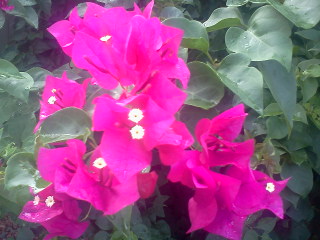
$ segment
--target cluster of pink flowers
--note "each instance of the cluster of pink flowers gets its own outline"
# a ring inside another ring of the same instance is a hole
[[[51,183],[47,188],[35,194],[34,200],[27,203],[19,216],[23,220],[42,224],[49,232],[45,239],[50,239],[56,236],[67,236],[75,239],[83,234],[89,223],[85,221],[78,221],[81,211],[78,200],[88,202],[96,209],[107,215],[114,214],[141,198],[148,198],[153,193],[158,177],[155,171],[150,171],[152,153],[156,150],[159,154],[162,164],[172,167],[167,178],[173,182],[179,182],[195,190],[195,194],[189,201],[189,214],[192,225],[188,232],[201,229],[233,239],[240,239],[245,218],[249,215],[261,209],[269,209],[281,218],[283,214],[282,203],[279,193],[285,186],[286,181],[275,181],[263,173],[250,169],[250,158],[254,150],[254,143],[252,139],[241,143],[233,142],[241,130],[245,116],[243,104],[225,112],[212,120],[203,119],[197,124],[196,135],[203,151],[189,150],[194,141],[185,124],[175,119],[174,115],[182,106],[186,97],[184,91],[177,87],[176,81],[179,80],[184,89],[187,85],[190,73],[184,61],[178,57],[178,50],[183,34],[181,30],[161,24],[158,18],[151,18],[153,0],[142,13],[137,6],[132,12],[121,8],[106,9],[93,3],[87,3],[87,9],[83,17],[79,17],[76,8],[71,13],[69,19],[58,22],[49,28],[49,32],[56,38],[65,53],[70,56],[77,67],[87,70],[93,76],[81,84],[68,79],[65,74],[61,78],[47,77],[42,97],[38,128],[47,117],[59,110],[68,107],[83,108],[86,102],[86,90],[89,85],[95,85],[107,89],[121,88],[121,94],[118,99],[106,94],[96,97],[92,102],[95,106],[92,115],[93,131],[102,133],[102,137],[95,149],[87,148],[85,143],[77,139],[71,139],[64,143],[53,144],[48,148],[40,148],[37,161],[38,168],[42,178]]]

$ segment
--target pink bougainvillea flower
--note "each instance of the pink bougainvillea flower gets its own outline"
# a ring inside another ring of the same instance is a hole
[[[0,9],[7,11],[10,11],[14,9],[14,6],[8,6],[8,0],[0,0]]]
[[[121,183],[115,178],[113,172],[108,166],[108,159],[102,158],[99,146],[91,157],[88,165],[85,164],[82,158],[85,151],[85,144],[79,140],[69,140],[66,147],[62,147],[53,149],[40,148],[38,158],[38,166],[41,176],[48,181],[55,183],[55,191],[65,193],[77,199],[86,201],[92,204],[95,208],[104,212],[104,214],[114,214],[123,208],[133,203],[139,199],[139,195],[137,183],[137,175],[133,176],[125,182]]]
[[[171,165],[183,158],[184,154],[185,154],[185,150],[193,144],[194,140],[192,136],[183,122],[175,121],[172,125],[170,129],[164,137],[165,140],[163,144],[159,144],[159,146],[157,146],[159,153],[161,161],[164,165]],[[170,135],[173,141],[169,142],[168,139]]]
[[[121,101],[113,99],[108,96],[97,97],[94,102],[96,105],[93,116],[93,130],[98,131],[104,131],[101,143],[101,153],[104,158],[108,160],[108,165],[115,175],[120,181],[124,181],[139,172],[150,164],[151,160],[151,150],[159,145],[170,144],[174,143],[178,145],[183,140],[181,135],[177,134],[172,131],[172,125],[174,122],[174,116],[161,108],[147,95],[141,94]]]
[[[47,240],[51,239],[57,236],[65,236],[69,237],[73,239],[78,239],[84,232],[88,226],[90,222],[79,222],[78,219],[81,213],[81,209],[78,205],[78,201],[70,197],[65,194],[58,193],[54,191],[54,186],[51,184],[46,188],[35,195],[34,200],[27,202],[23,208],[22,212],[20,213],[19,218],[29,222],[39,223],[46,228],[49,233],[44,239]]]
[[[66,74],[63,74],[62,78],[56,78],[52,76],[48,76],[46,79],[45,85],[40,103],[40,112],[39,121],[36,127],[36,131],[43,121],[49,116],[55,112],[61,109],[68,107],[74,107],[81,108],[84,106],[86,97],[86,91],[87,81],[84,82],[84,84],[80,84],[67,78]]]
[[[202,166],[199,158],[201,153],[197,151],[185,151],[185,157],[178,162],[172,165],[168,177],[169,180],[175,182],[179,182],[195,190],[194,196],[190,199],[188,204],[190,221],[191,221],[191,226],[188,232],[191,232],[208,226],[215,218],[218,211],[225,209],[231,210],[235,199],[238,193],[241,183],[238,179],[214,172],[209,169]]]
[[[83,18],[75,17],[78,11],[74,10],[70,16],[69,21],[65,20],[55,24],[48,29],[57,39],[59,43],[67,54],[71,56],[77,67],[88,70],[94,78],[94,82],[105,88],[110,89],[115,88],[119,82],[123,86],[135,86],[135,92],[141,91],[146,83],[159,71],[167,78],[172,79],[179,79],[186,88],[190,74],[186,65],[182,59],[178,58],[178,50],[183,34],[181,30],[161,24],[160,20],[156,18],[150,18],[153,2],[151,2],[146,8],[143,13],[136,7],[134,11],[127,11],[122,8],[115,8],[105,9],[98,5],[91,3],[87,3],[88,7]]]
[[[283,218],[283,204],[282,200],[280,196],[280,192],[284,189],[287,183],[288,179],[281,181],[276,181],[260,171],[252,170],[249,168],[244,170],[233,166],[228,169],[229,170],[225,173],[229,176],[239,179],[242,183],[238,194],[235,200],[233,210],[239,215],[248,215],[263,209],[267,209],[271,211],[280,218]]]
[[[204,164],[208,164],[210,166],[222,166],[230,164],[233,164],[241,168],[246,168],[254,151],[254,141],[251,139],[240,143],[232,142],[239,134],[242,128],[245,117],[247,115],[244,111],[244,106],[241,104],[226,111],[211,120],[207,119],[203,119],[198,122],[195,132],[197,138],[203,149],[201,160]]]
[[[154,171],[146,173],[142,172],[137,174],[137,180],[139,193],[141,198],[145,199],[150,197],[153,193],[157,182],[158,176]]]

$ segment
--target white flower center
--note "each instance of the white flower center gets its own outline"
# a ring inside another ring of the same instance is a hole
[[[38,205],[40,201],[40,199],[38,195],[37,194],[34,198],[33,204],[36,205]]]
[[[275,185],[273,183],[269,182],[268,184],[267,182],[266,189],[266,190],[270,192],[271,193],[275,191]]]
[[[57,92],[57,90],[53,88],[51,91],[53,93]]]
[[[133,122],[137,123],[143,119],[144,117],[143,113],[140,109],[136,108],[132,109],[131,109],[128,115],[128,119]]]
[[[53,196],[48,196],[45,201],[47,207],[52,207],[53,206],[55,202]]]
[[[145,131],[143,127],[139,125],[137,125],[133,127],[130,131],[131,135],[133,139],[142,139],[145,133]]]
[[[151,166],[150,165],[148,166],[141,171],[141,173],[149,173],[151,169]]]
[[[100,38],[100,40],[104,42],[106,42],[112,37],[109,35],[107,35]]]
[[[101,169],[107,166],[107,164],[104,159],[100,157],[101,158],[97,158],[93,163],[93,166],[99,169]]]
[[[51,96],[48,100],[48,103],[52,105],[53,104],[57,101],[56,97],[55,96]]]

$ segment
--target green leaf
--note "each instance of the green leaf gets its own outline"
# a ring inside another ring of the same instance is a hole
[[[249,230],[244,234],[243,239],[244,240],[259,240],[259,236],[257,232],[253,230]]]
[[[277,218],[273,217],[266,217],[264,218],[260,219],[256,227],[255,228],[259,229],[264,231],[264,233],[268,233],[272,231],[275,226],[276,222],[277,222]]]
[[[298,165],[300,165],[308,160],[308,156],[305,150],[303,149],[301,149],[296,151],[290,152],[291,160]]]
[[[243,102],[255,110],[261,115],[263,111],[263,81],[261,73],[257,69],[253,67],[248,67],[250,63],[250,59],[246,55],[240,54],[231,54],[224,58],[218,70],[218,74],[222,82],[232,91],[237,95],[238,95]]]
[[[286,121],[278,117],[269,117],[266,122],[267,128],[268,136],[273,139],[281,139],[287,136],[288,134],[288,129],[286,123]]]
[[[18,1],[20,0],[11,0],[12,5],[14,5],[14,9],[11,11],[7,13],[9,13],[16,16],[24,18],[28,24],[29,23],[32,26],[37,29],[38,27],[38,16],[33,7],[28,6],[24,6]]]
[[[52,75],[53,74],[49,71],[45,69],[39,67],[35,67],[30,69],[26,72],[33,78],[34,82],[34,83],[31,89],[32,90],[38,90],[44,87],[45,83],[45,80],[48,75]]]
[[[320,77],[320,65],[314,65],[316,64],[310,66],[303,72],[303,76],[304,75],[312,77]]]
[[[92,240],[103,240],[110,239],[110,234],[108,232],[104,231],[100,231],[98,232],[94,235],[94,239]]]
[[[259,68],[263,75],[263,77],[269,88],[273,96],[279,105],[283,112],[288,122],[288,123],[292,128],[292,124],[293,116],[295,112],[296,100],[296,81],[293,73],[288,73],[286,69],[280,64],[277,61],[271,60],[267,61],[258,63]]]
[[[202,23],[194,20],[189,20],[185,18],[169,18],[162,22],[166,25],[178,28],[184,30],[184,34],[183,39],[181,44],[183,48],[184,47],[192,49],[196,49],[201,51],[205,53],[207,53],[209,48],[209,40],[207,32],[205,28]]]
[[[293,23],[297,26],[306,29],[312,28],[313,27],[319,22],[320,18],[320,1],[318,0],[308,0],[307,2],[299,0],[286,0],[282,1],[276,0],[267,0],[268,4],[269,3],[278,11]]]
[[[314,41],[319,41],[320,39],[320,31],[313,29],[307,29],[309,30],[304,30],[296,32],[294,33],[306,39]]]
[[[294,121],[299,121],[303,123],[308,124],[308,122],[305,109],[299,104],[296,104],[295,112],[293,118]]]
[[[33,80],[31,76],[27,73],[20,73],[16,67],[12,64],[6,60],[0,59],[0,88],[7,92],[11,95],[26,102],[28,98],[30,89],[33,84]]]
[[[297,165],[289,163],[288,164],[287,162],[283,164],[282,169],[281,176],[283,179],[290,178],[289,182],[287,184],[288,187],[294,192],[302,196],[306,196],[311,190],[313,185],[313,174],[311,168],[308,167],[304,165],[297,166]]]
[[[36,185],[36,179],[38,175],[35,166],[35,162],[33,154],[29,153],[17,153],[10,158],[7,164],[7,167],[5,173],[5,184],[8,189],[15,187],[22,186],[26,186],[35,187]]]
[[[173,18],[184,17],[184,16],[183,12],[179,9],[175,7],[166,7],[162,9],[160,14],[160,18],[165,18],[165,19],[169,18]]]
[[[233,7],[226,7],[224,8],[219,8],[214,10],[210,16],[208,20],[203,23],[207,30],[209,32],[217,30],[234,26],[240,26],[244,25],[240,11],[237,8]]]
[[[0,29],[4,26],[5,20],[5,15],[3,11],[1,9],[0,12]]]
[[[24,6],[32,6],[37,4],[38,3],[34,0],[17,0]]]
[[[39,135],[39,139],[42,144],[46,144],[56,142],[64,141],[70,139],[79,138],[86,139],[90,133],[91,125],[91,120],[89,116],[83,110],[76,108],[72,107],[68,107],[58,111],[46,118],[42,124],[40,130]]]
[[[227,0],[227,1],[226,5],[230,7],[238,7],[244,5],[250,1],[248,0]]]
[[[272,103],[268,105],[264,110],[263,116],[267,117],[268,116],[277,116],[283,114],[283,112],[280,107],[279,104],[275,103]]]
[[[226,46],[231,52],[242,53],[250,57],[252,61],[263,61],[273,59],[277,60],[289,70],[291,69],[292,43],[290,38],[291,30],[291,26],[285,18],[270,6],[264,6],[257,9],[251,17],[249,21],[249,27],[246,31],[240,28],[232,27],[226,32],[225,38]]]
[[[290,151],[294,151],[310,146],[312,146],[312,140],[310,132],[307,125],[300,122],[295,122],[294,127],[289,138],[284,144],[287,148]]]
[[[204,109],[208,109],[215,106],[219,103],[222,98],[224,94],[224,87],[215,73],[207,64],[201,62],[192,62],[188,64],[191,74],[190,80],[186,91],[188,95],[187,99],[185,103],[189,105],[200,107]]]
[[[303,102],[305,103],[309,100],[316,94],[319,84],[317,79],[313,78],[307,78],[302,81],[301,80],[300,86],[301,84],[301,89],[303,97]]]
[[[10,117],[14,114],[18,107],[18,105],[17,101],[13,97],[6,93],[1,93],[0,91],[0,107],[1,111],[0,116],[0,127],[1,125],[1,124],[10,119]]]

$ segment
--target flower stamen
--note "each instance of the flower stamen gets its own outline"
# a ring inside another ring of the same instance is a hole
[[[104,159],[100,157],[101,158],[97,158],[93,163],[93,166],[99,169],[101,169],[107,166],[107,164]]]
[[[268,182],[270,183],[267,183],[266,188],[266,190],[270,192],[271,193],[275,191],[275,186],[272,182]]]
[[[128,115],[128,119],[133,122],[137,123],[143,119],[144,117],[143,113],[140,109],[136,108],[132,108],[134,109],[131,109]]]
[[[48,196],[45,201],[47,207],[52,207],[53,206],[55,202],[53,196]]]
[[[100,38],[100,40],[104,42],[106,42],[112,37],[109,35],[107,35]]]
[[[48,99],[48,103],[52,105],[56,103],[55,102],[57,101],[57,98],[54,96],[52,96]]]
[[[145,129],[141,126],[139,125],[137,125],[133,127],[130,131],[132,138],[133,139],[142,139],[145,133]]]

